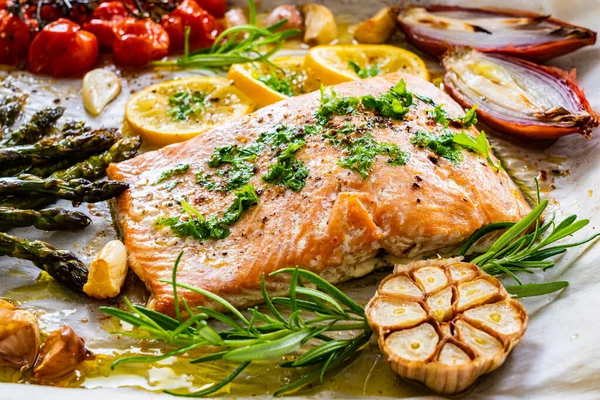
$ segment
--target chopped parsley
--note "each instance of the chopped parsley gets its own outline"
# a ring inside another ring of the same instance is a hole
[[[385,154],[389,156],[388,164],[395,166],[405,165],[410,158],[410,154],[401,150],[398,145],[390,143],[378,143],[369,132],[362,136],[351,141],[345,150],[348,155],[338,161],[339,165],[355,171],[364,179],[368,176],[375,162],[378,155]]]
[[[168,98],[170,108],[167,112],[168,115],[175,120],[178,121],[188,120],[191,115],[199,113],[204,109],[205,101],[208,95],[206,93],[197,91],[193,92],[187,91],[181,91]]]
[[[496,166],[490,156],[491,145],[490,146],[484,131],[481,131],[478,137],[474,138],[463,131],[463,132],[455,135],[453,139],[454,143],[462,147],[470,150],[476,153],[484,156],[492,167],[497,170],[504,170],[500,162]]]
[[[435,102],[430,97],[418,94],[419,93],[413,93],[413,96],[425,103],[430,105],[435,106]]]
[[[444,127],[448,127],[450,123],[450,118],[448,114],[443,107],[443,105],[437,105],[434,109],[427,112],[428,116],[432,118],[435,122],[444,126]]]
[[[196,176],[196,182],[202,186],[203,187],[210,191],[214,191],[218,188],[218,184],[202,169],[195,174]]]
[[[160,218],[156,220],[156,224],[160,226],[168,226],[173,233],[180,237],[192,237],[199,240],[212,239],[222,239],[227,237],[230,233],[229,227],[239,220],[245,211],[253,205],[258,204],[259,200],[254,188],[252,185],[246,185],[240,190],[235,192],[236,198],[230,207],[225,210],[222,217],[213,214],[206,218],[196,209],[184,200],[179,201],[186,215],[183,217],[172,217]]]
[[[335,91],[331,89],[329,94],[326,94],[324,86],[321,86],[320,92],[321,94],[320,101],[321,105],[315,114],[316,121],[321,125],[327,124],[333,115],[345,115],[353,113],[360,103],[360,98],[356,97],[339,97]]]
[[[428,115],[437,123],[442,125],[447,128],[451,122],[460,125],[465,129],[470,127],[478,122],[476,112],[477,105],[473,106],[470,110],[465,110],[465,116],[454,119],[452,119],[444,109],[442,105],[438,105],[432,110],[428,111]]]
[[[304,186],[309,175],[309,169],[304,166],[304,162],[295,158],[295,153],[301,149],[307,143],[303,140],[296,140],[288,145],[279,155],[275,164],[269,165],[269,171],[261,177],[266,182],[272,183],[276,185],[283,185],[295,192],[301,191]]]
[[[411,156],[410,152],[405,152],[401,150],[401,149],[398,145],[390,143],[380,143],[381,152],[388,155],[390,159],[386,162],[393,166],[401,166],[406,164],[409,160]]]
[[[376,76],[381,74],[381,70],[377,64],[368,65],[367,67],[361,68],[356,62],[352,61],[348,61],[348,66],[362,79]]]
[[[465,129],[470,127],[478,122],[476,111],[477,107],[476,103],[470,110],[466,110],[465,115],[457,120]]]
[[[156,185],[161,183],[170,178],[174,175],[179,175],[183,174],[189,170],[189,164],[180,163],[178,164],[172,168],[167,169],[162,171],[158,178],[152,184],[152,185]]]
[[[249,162],[239,159],[233,161],[231,168],[228,171],[228,176],[226,182],[227,190],[234,190],[242,187],[248,183],[251,180],[255,173],[255,165]]]
[[[382,94],[378,99],[370,95],[362,97],[361,104],[366,108],[382,116],[394,119],[402,119],[408,112],[410,107],[413,103],[413,98],[412,93],[407,90],[406,83],[402,78],[399,83],[387,92]]]
[[[455,165],[462,160],[462,154],[454,142],[454,138],[455,134],[447,132],[441,135],[436,135],[430,132],[420,130],[416,132],[414,136],[410,140],[411,143],[416,146],[430,149],[439,156],[448,160]]]
[[[254,78],[257,79],[264,84],[277,92],[285,95],[290,97],[294,96],[291,83],[289,79],[285,77],[279,77],[275,71],[273,71],[267,75],[263,75],[253,74]]]

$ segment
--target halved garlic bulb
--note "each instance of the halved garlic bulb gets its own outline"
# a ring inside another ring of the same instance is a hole
[[[32,313],[16,306],[10,302],[0,299],[0,366],[6,366],[16,368],[29,368],[35,361],[39,351],[41,343],[40,331],[37,317]]]
[[[86,74],[83,79],[82,92],[82,98],[85,109],[92,115],[97,116],[101,114],[103,110],[121,91],[121,85],[119,77],[115,73],[105,69],[94,69]]]
[[[498,280],[486,274],[474,265],[453,259],[415,262],[406,266],[397,266],[393,274],[383,280],[376,294],[366,307],[366,314],[371,328],[379,334],[379,345],[395,372],[404,378],[420,381],[436,392],[444,394],[457,393],[469,387],[478,377],[499,367],[524,334],[528,319],[526,312],[519,302],[512,299]]]

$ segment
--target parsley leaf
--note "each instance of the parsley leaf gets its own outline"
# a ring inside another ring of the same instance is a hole
[[[450,133],[446,133],[441,135],[436,135],[430,132],[424,131],[417,131],[414,136],[410,140],[411,143],[416,146],[430,149],[439,156],[444,158],[456,165],[460,161],[462,160],[462,155],[454,142],[454,134]]]
[[[228,172],[228,178],[226,182],[227,190],[232,190],[240,188],[245,185],[251,180],[254,175],[255,171],[255,165],[241,159],[237,159],[233,161],[231,169]]]
[[[412,93],[407,90],[406,83],[402,78],[398,84],[387,92],[383,94],[378,98],[370,95],[362,97],[361,103],[364,107],[373,111],[382,116],[394,119],[402,119],[408,112],[410,107],[413,103],[413,98]]]
[[[215,191],[218,187],[217,183],[212,180],[209,174],[208,174],[202,169],[201,169],[195,174],[196,176],[196,182],[202,186],[203,187],[210,191]]]
[[[343,167],[356,171],[363,179],[367,177],[375,161],[376,156],[381,153],[377,142],[369,135],[365,135],[351,142],[351,143],[346,149],[348,156],[344,157],[338,161],[338,164]]]
[[[476,139],[469,135],[463,131],[463,132],[455,135],[453,139],[454,143],[467,149],[471,150],[476,153],[484,156],[492,167],[497,170],[504,170],[500,162],[496,166],[490,156],[490,146],[484,131],[481,131],[479,135]]]
[[[274,70],[269,75],[263,75],[253,74],[254,77],[267,86],[275,91],[290,97],[294,96],[290,80],[285,77],[280,78]]]
[[[152,185],[156,185],[161,183],[168,179],[174,175],[180,175],[188,171],[189,169],[189,164],[180,163],[171,168],[163,170],[159,176],[152,184]]]
[[[368,65],[367,67],[361,68],[356,62],[352,61],[348,61],[348,66],[362,79],[379,75],[381,72],[381,70],[377,64]]]
[[[444,110],[443,105],[437,105],[434,109],[427,112],[428,116],[432,118],[435,122],[444,126],[444,127],[448,127],[450,123],[450,121],[448,113]]]
[[[226,209],[221,219],[215,213],[206,218],[197,210],[191,205],[182,199],[180,203],[186,215],[185,219],[178,217],[174,217],[160,218],[155,221],[157,225],[170,227],[171,232],[180,237],[192,237],[199,240],[210,239],[222,239],[230,235],[229,227],[238,221],[246,210],[260,201],[252,185],[246,185],[240,190],[235,192],[236,198],[230,207]]]
[[[318,111],[316,112],[315,117],[317,121],[320,125],[324,125],[330,120],[333,115],[345,115],[353,113],[356,109],[360,102],[360,98],[356,97],[338,97],[337,93],[332,88],[329,95],[325,91],[325,87],[322,85],[320,91],[321,95],[320,100],[321,104]]]
[[[296,140],[288,145],[277,158],[276,163],[269,166],[269,171],[261,177],[266,182],[272,183],[276,185],[282,184],[295,192],[301,191],[304,186],[309,175],[309,170],[304,165],[303,161],[295,159],[295,153],[301,149],[307,143],[303,140]]]
[[[465,129],[470,127],[478,122],[476,111],[477,107],[476,103],[471,109],[466,111],[464,116],[457,119],[457,122],[461,123],[463,127]]]
[[[393,166],[400,166],[404,165],[410,160],[411,154],[407,152],[402,151],[398,145],[391,143],[383,143],[379,145],[382,153],[386,154],[390,157],[387,163]]]
[[[179,91],[169,98],[169,104],[171,107],[167,112],[167,114],[177,121],[189,120],[190,115],[202,112],[204,108],[204,102],[208,95],[203,92]]]

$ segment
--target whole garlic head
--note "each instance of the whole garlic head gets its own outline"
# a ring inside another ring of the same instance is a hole
[[[40,331],[37,317],[33,313],[19,308],[10,302],[0,299],[0,366],[5,366],[17,368],[27,368],[34,364],[41,345]]]
[[[404,378],[421,381],[434,391],[443,394],[457,393],[467,388],[480,376],[490,372],[502,365],[510,352],[519,342],[525,331],[528,320],[526,311],[518,301],[512,299],[498,280],[480,270],[476,265],[453,260],[420,261],[404,266],[397,266],[393,274],[383,280],[376,294],[365,308],[370,327],[379,334],[379,345],[395,372]]]

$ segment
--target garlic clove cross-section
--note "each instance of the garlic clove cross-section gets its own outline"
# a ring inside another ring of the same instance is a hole
[[[82,90],[82,98],[85,109],[94,116],[100,115],[106,106],[117,97],[121,90],[121,83],[119,78],[115,73],[105,69],[94,69],[86,74],[83,79]]]
[[[365,308],[370,327],[379,334],[379,346],[388,359],[393,370],[403,378],[420,381],[437,393],[450,394],[461,392],[474,383],[479,376],[490,372],[502,365],[508,355],[524,334],[528,320],[527,313],[519,302],[512,299],[498,280],[488,275],[472,264],[462,262],[458,259],[421,261],[403,266],[397,266],[393,274],[382,281],[376,294]]]

